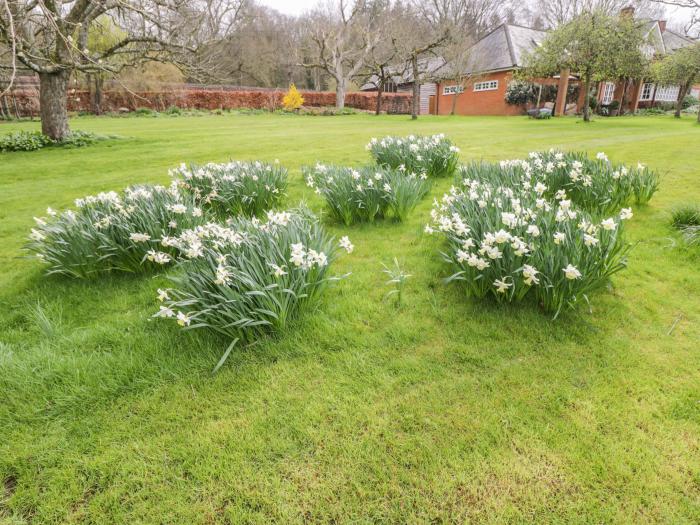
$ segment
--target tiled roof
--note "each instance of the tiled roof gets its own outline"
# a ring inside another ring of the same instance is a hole
[[[468,74],[517,68],[522,66],[525,55],[539,45],[546,36],[545,32],[511,24],[502,24],[473,45],[467,52],[467,59],[462,74]],[[454,74],[454,69],[455,68],[444,67],[445,75]]]
[[[689,46],[694,44],[694,41],[671,30],[666,29],[662,34],[663,41],[666,53],[670,53],[680,48]]]

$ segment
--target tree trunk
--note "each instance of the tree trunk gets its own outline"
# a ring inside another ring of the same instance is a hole
[[[381,106],[382,96],[384,88],[384,81],[380,79],[378,86],[376,104],[375,115],[379,115],[381,110]]]
[[[583,116],[584,122],[590,122],[590,76],[586,75],[584,79],[584,101]]]
[[[623,87],[621,99],[616,113],[616,117],[622,115],[623,107],[626,100],[626,94],[628,87],[628,80],[629,79],[625,78],[623,83]]]
[[[344,109],[345,101],[345,94],[346,88],[344,80],[336,82],[336,110],[340,110]]]
[[[689,84],[685,83],[679,86],[679,91],[676,103],[676,106],[674,116],[676,118],[681,118],[682,104],[686,94],[689,89]]]
[[[459,94],[459,88],[461,85],[461,80],[457,85],[456,90],[453,96],[450,115],[454,117],[456,110],[457,98]]]
[[[94,89],[92,101],[92,110],[95,115],[99,115],[102,114],[102,88],[104,80],[100,74],[96,74],[94,78]]]
[[[413,78],[413,89],[412,112],[411,120],[416,120],[418,117],[420,105],[420,83],[418,65],[418,58],[414,55],[411,59]]]
[[[700,124],[700,108],[698,111],[697,120],[698,124]]]
[[[43,134],[54,140],[63,140],[69,133],[67,106],[67,89],[70,76],[70,71],[61,70],[60,72],[48,74],[44,73],[39,74],[40,84],[40,114]]]

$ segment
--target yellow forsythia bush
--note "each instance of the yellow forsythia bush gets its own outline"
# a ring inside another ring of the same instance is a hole
[[[282,101],[285,109],[289,111],[295,110],[299,108],[304,104],[304,100],[301,94],[297,89],[294,83],[292,83],[289,88],[287,92],[284,96]]]

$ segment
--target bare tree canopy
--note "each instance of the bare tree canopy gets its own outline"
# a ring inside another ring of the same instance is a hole
[[[235,23],[243,0],[0,0],[0,41],[12,51],[12,75],[19,65],[38,74],[40,81],[40,98],[42,130],[49,137],[60,140],[69,133],[66,105],[66,92],[69,80],[73,72],[117,72],[126,66],[146,61],[167,61],[185,64],[185,54],[196,52],[199,44],[228,33]],[[88,39],[91,31],[100,31],[105,24],[118,28],[118,37],[111,45],[98,49],[88,49]]]
[[[549,28],[555,28],[572,20],[583,13],[597,11],[613,14],[628,6],[632,6],[640,16],[651,18],[659,18],[663,13],[663,7],[653,0],[533,0],[532,5],[528,12],[531,18],[538,18],[543,21],[545,26]]]
[[[381,24],[385,5],[381,2],[372,2],[365,0],[358,0],[354,2],[343,0],[330,0],[319,5],[309,16],[307,21],[309,29],[306,54],[310,59],[301,63],[302,67],[321,69],[330,75],[335,82],[336,96],[336,107],[341,110],[344,106],[345,96],[349,82],[359,74],[370,54],[381,38]]]

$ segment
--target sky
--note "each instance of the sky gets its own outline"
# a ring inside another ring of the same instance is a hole
[[[292,15],[299,15],[310,9],[317,4],[317,0],[257,0],[260,4],[271,7],[285,14]]]
[[[302,14],[317,5],[318,0],[258,0],[258,3],[271,7],[285,14],[297,16]],[[690,10],[666,6],[666,16],[671,22],[682,23],[690,18]]]

